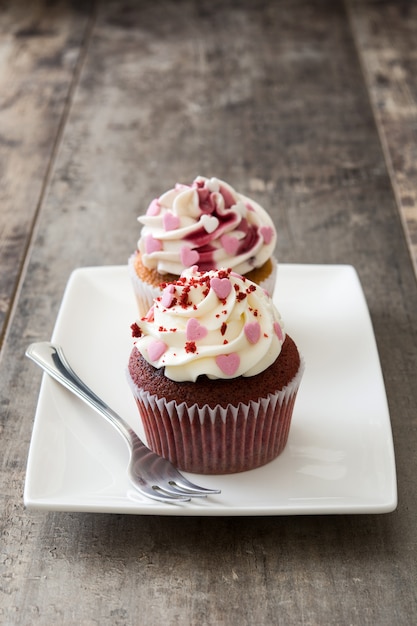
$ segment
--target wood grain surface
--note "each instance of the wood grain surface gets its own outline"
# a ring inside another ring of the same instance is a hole
[[[376,111],[382,80],[372,78],[379,63],[390,83],[393,79],[383,55],[393,22],[410,36],[415,23],[401,20],[392,2],[294,1],[206,0],[98,2],[86,8],[80,3],[44,1],[23,16],[12,3],[2,4],[0,81],[13,94],[28,94],[0,111],[2,169],[1,251],[3,319],[8,327],[0,356],[0,623],[10,625],[246,625],[410,625],[417,615],[416,443],[417,288],[410,250],[413,215],[404,213],[403,195],[416,199],[412,156],[416,143],[407,128],[413,118],[394,114],[395,121]],[[278,230],[279,262],[353,264],[359,273],[373,322],[389,403],[397,462],[399,504],[395,513],[380,515],[215,518],[140,516],[25,511],[22,498],[28,449],[42,374],[23,355],[29,342],[50,338],[67,279],[76,266],[124,264],[139,237],[136,219],[152,198],[178,181],[187,182],[199,174],[224,178],[240,191],[256,198],[270,213]],[[403,169],[394,166],[402,151],[396,140],[402,132],[407,139]],[[42,37],[27,35],[40,15]],[[27,52],[22,67],[17,60],[22,38]],[[396,56],[396,68],[415,59]],[[43,53],[55,63],[39,63]],[[50,27],[55,34],[51,41],[44,32]],[[405,83],[413,89],[411,72]]]
[[[19,281],[39,209],[41,207],[71,95],[71,88],[77,75],[77,63],[82,52],[88,21],[88,15],[75,11],[66,3],[46,3],[41,0],[29,3],[20,0],[0,7],[0,154],[1,174],[0,197],[0,348],[7,328],[7,323],[18,289]]]
[[[417,4],[413,2],[377,2],[357,0],[351,0],[349,4],[353,29],[383,149],[395,196],[403,222],[415,271],[417,274],[417,80]]]

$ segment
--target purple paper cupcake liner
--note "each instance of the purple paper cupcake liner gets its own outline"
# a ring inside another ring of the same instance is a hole
[[[282,390],[246,404],[240,403],[236,406],[230,404],[225,408],[218,406],[211,408],[207,405],[200,408],[197,404],[188,407],[185,402],[167,401],[141,389],[129,378],[132,389],[142,420],[148,445],[156,453],[168,459],[178,468],[186,471],[204,474],[225,474],[246,471],[263,465],[275,459],[285,448],[288,438],[294,405],[304,368],[302,362],[298,372],[291,382]]]

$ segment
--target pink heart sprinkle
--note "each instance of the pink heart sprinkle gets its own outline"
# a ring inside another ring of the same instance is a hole
[[[279,340],[282,342],[283,338],[283,335],[281,327],[278,322],[274,322],[274,326],[273,324],[274,330]]]
[[[273,235],[273,229],[268,226],[264,226],[260,228],[260,233],[262,236],[264,240],[267,245],[272,241]]]
[[[217,365],[224,374],[231,377],[235,374],[238,369],[240,364],[240,359],[237,353],[232,353],[227,355],[218,355],[215,360]]]
[[[211,287],[216,294],[219,299],[222,300],[226,299],[230,292],[232,288],[232,284],[228,278],[221,278],[215,277],[211,279],[210,284]]]
[[[161,299],[161,303],[163,307],[169,308],[171,305],[174,298],[174,293],[175,289],[174,285],[170,284],[171,285],[167,285],[163,291]]]
[[[226,252],[230,255],[234,255],[237,251],[239,247],[240,242],[239,241],[236,237],[227,235],[223,235],[220,240],[222,245]]]
[[[158,199],[154,199],[150,204],[146,212],[146,215],[151,216],[155,216],[159,214],[161,206]]]
[[[196,265],[199,259],[199,255],[197,251],[190,248],[186,246],[183,246],[180,251],[180,256],[182,264],[186,267],[190,267],[191,266]]]
[[[250,322],[245,324],[244,329],[245,334],[250,344],[256,344],[258,341],[260,337],[261,329],[260,324],[257,322]]]
[[[212,233],[216,230],[219,225],[219,221],[217,217],[213,216],[214,215],[203,214],[200,219],[200,222],[203,227],[208,234]]]
[[[164,342],[159,340],[156,340],[149,344],[148,349],[148,355],[151,361],[158,361],[160,357],[164,354],[168,346]]]
[[[196,341],[205,337],[208,333],[207,328],[199,323],[197,319],[192,318],[188,320],[186,327],[186,336],[187,340],[192,341]]]
[[[162,250],[162,242],[156,239],[150,234],[146,237],[145,244],[145,249],[147,254],[151,254],[158,251]]]
[[[178,216],[174,215],[171,211],[167,211],[163,216],[162,220],[165,231],[167,231],[174,230],[178,228],[180,224],[180,220]]]

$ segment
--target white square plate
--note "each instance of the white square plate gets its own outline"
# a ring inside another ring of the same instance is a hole
[[[211,516],[382,513],[395,510],[397,502],[395,462],[390,421],[384,385],[371,321],[358,276],[352,266],[280,265],[274,299],[283,317],[286,329],[295,340],[307,364],[296,403],[287,447],[277,459],[266,466],[247,472],[225,476],[187,475],[197,484],[221,488],[221,494],[183,504],[163,504],[147,499],[132,489],[127,478],[128,449],[120,435],[98,415],[47,375],[43,377],[30,446],[24,497],[26,507],[33,509],[171,515]],[[130,326],[138,316],[126,266],[76,269],[70,277],[51,341],[61,344],[74,369],[89,386],[143,435],[137,410],[126,379],[127,360],[133,344]]]

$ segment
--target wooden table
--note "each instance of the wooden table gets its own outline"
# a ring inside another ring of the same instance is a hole
[[[410,625],[417,618],[416,529],[417,290],[416,285],[417,247],[417,3],[388,0],[220,2],[205,0],[76,3],[19,0],[0,6],[0,380],[1,398],[0,445],[0,624],[14,625],[198,624]],[[50,338],[68,276],[78,266],[125,264],[139,234],[136,219],[150,200],[177,181],[190,181],[198,174],[219,176],[269,209],[279,232],[278,256],[281,263],[353,264],[360,275],[374,327],[388,397],[396,455],[399,503],[396,512],[380,515],[229,517],[170,517],[27,511],[22,504],[27,456],[42,373],[23,356],[29,342]]]

